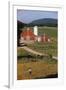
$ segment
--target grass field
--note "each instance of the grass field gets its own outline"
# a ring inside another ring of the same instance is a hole
[[[47,62],[41,61],[40,62],[36,61],[38,62],[34,62],[22,63],[18,63],[17,66],[17,78],[18,80],[27,79],[33,79],[42,77],[46,77],[48,75],[57,74],[58,70],[57,69],[57,63],[51,63],[51,64]],[[28,71],[29,69],[30,67],[32,71],[32,72],[31,76]]]
[[[57,43],[56,42],[48,43],[42,43],[34,42],[36,43],[27,45],[28,47],[39,52],[44,53],[50,55],[51,54],[53,56],[57,56]]]
[[[29,79],[42,78],[43,77],[44,78],[49,75],[58,74],[58,61],[53,59],[51,58],[53,57],[42,57],[42,58],[38,56],[34,55],[31,53],[29,53],[23,49],[17,48],[17,79],[20,80],[25,79]],[[57,27],[39,27],[38,30],[38,34],[41,35],[44,33],[46,33],[49,37],[53,38],[53,41],[50,43],[46,42],[48,43],[40,43],[36,42],[33,44],[29,44],[26,46],[38,52],[44,53],[50,55],[58,57],[57,56],[57,51],[58,53],[57,48],[58,48],[57,45]],[[30,68],[32,71],[31,75],[28,71],[29,71]]]
[[[51,37],[53,37],[57,38],[57,30],[58,32],[57,27],[38,27],[38,34],[41,35],[44,33]]]

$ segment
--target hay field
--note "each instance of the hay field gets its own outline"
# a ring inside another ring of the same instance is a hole
[[[17,63],[17,78],[18,80],[27,79],[33,79],[43,77],[47,77],[45,76],[50,75],[57,74],[58,70],[57,67],[57,63],[50,63],[42,61],[38,61],[36,62],[21,63]],[[30,67],[32,70],[31,76],[28,71]]]

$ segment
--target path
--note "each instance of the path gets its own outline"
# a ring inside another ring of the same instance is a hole
[[[19,48],[22,48],[28,52],[32,53],[33,54],[43,56],[47,56],[47,54],[44,54],[31,49],[25,46]]]
[[[46,54],[44,54],[31,49],[29,47],[25,46],[21,47],[18,48],[22,48],[28,52],[29,52],[36,55],[45,56],[49,56]],[[53,59],[58,60],[58,58],[54,56],[52,56]]]

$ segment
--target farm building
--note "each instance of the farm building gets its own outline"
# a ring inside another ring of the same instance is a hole
[[[23,40],[34,40],[35,38],[35,36],[30,28],[26,28],[28,29],[24,31],[21,33],[21,38],[23,38]]]
[[[36,42],[34,41],[43,42],[49,42],[50,40],[47,35],[43,34],[45,35],[38,36],[38,30],[36,26],[35,25],[34,32],[35,33],[33,33],[31,28],[27,28],[26,30],[22,31],[22,33],[20,35],[21,39],[20,37],[20,43],[25,42],[31,42],[29,41]]]

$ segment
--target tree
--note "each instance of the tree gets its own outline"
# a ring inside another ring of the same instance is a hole
[[[19,21],[17,21],[17,46],[20,46],[19,39],[20,41],[20,35],[22,31],[22,29],[25,25],[25,24]]]

